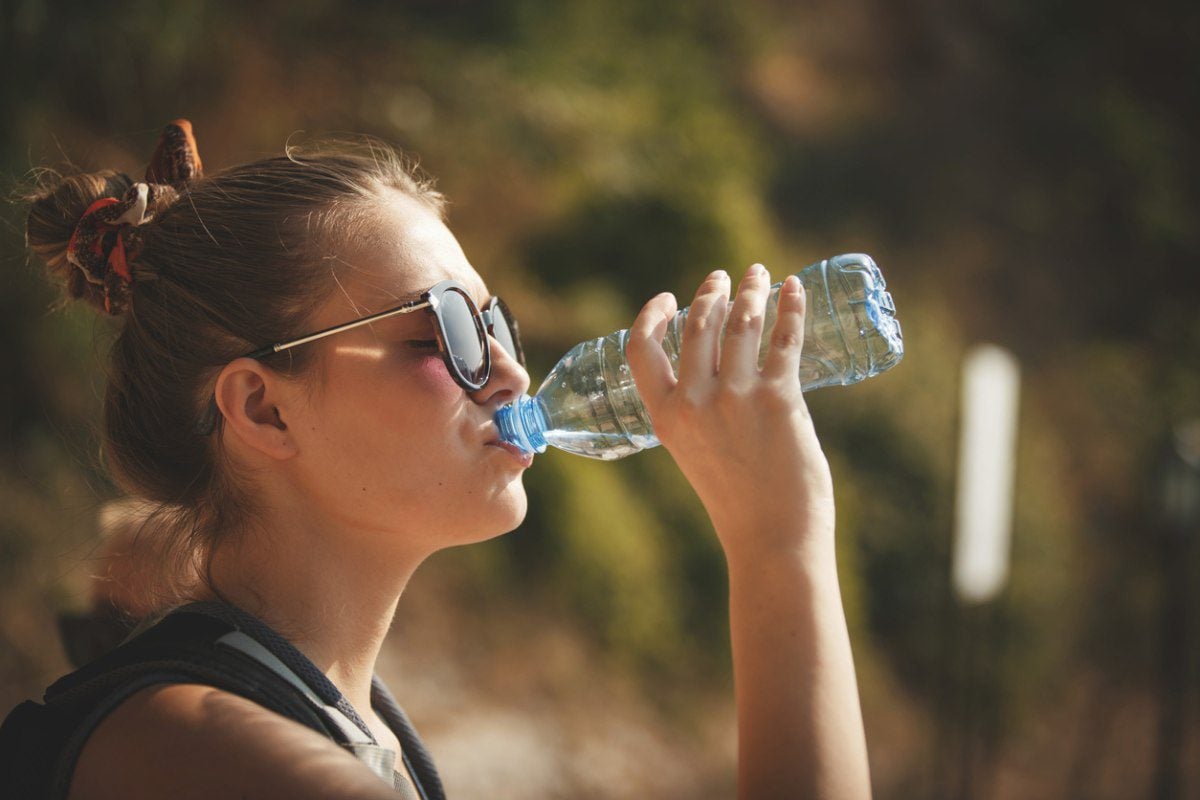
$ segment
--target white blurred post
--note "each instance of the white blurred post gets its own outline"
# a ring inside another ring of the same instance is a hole
[[[1002,591],[1009,572],[1019,388],[1018,361],[1007,351],[988,344],[971,349],[964,360],[961,393],[961,427],[951,577],[954,591],[965,606],[948,633],[951,650],[961,665],[961,693],[955,715],[959,753],[956,766],[958,775],[957,788],[948,792],[964,800],[976,797],[977,770],[990,762],[990,754],[978,752],[981,719],[977,705],[986,686],[994,688],[995,674],[987,665],[995,659],[988,625],[990,606],[986,605]]]
[[[953,585],[959,597],[968,603],[982,603],[993,599],[1003,587],[1009,570],[1019,392],[1019,369],[1017,361],[1007,350],[991,345],[981,345],[970,350],[964,362],[961,401],[962,426],[960,442],[952,574]]]

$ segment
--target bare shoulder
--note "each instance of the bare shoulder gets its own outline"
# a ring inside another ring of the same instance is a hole
[[[395,798],[393,791],[357,759],[314,731],[236,695],[200,684],[157,685],[137,692],[112,712],[91,735],[78,760],[69,795],[70,800],[94,800],[152,798],[272,797],[307,798]]]

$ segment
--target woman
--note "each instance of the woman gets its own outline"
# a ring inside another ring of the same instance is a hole
[[[378,749],[401,752],[396,723],[380,715],[372,687],[373,666],[412,571],[437,549],[491,538],[518,527],[527,511],[522,475],[533,459],[499,443],[493,414],[530,387],[511,315],[492,296],[442,219],[442,199],[391,151],[296,153],[203,176],[190,124],[169,124],[143,183],[112,172],[69,177],[34,199],[28,222],[28,244],[65,283],[69,295],[126,318],[111,355],[105,410],[105,454],[110,471],[128,493],[160,505],[152,536],[171,601],[218,600],[279,633],[338,690]],[[632,325],[628,359],[658,435],[702,500],[727,556],[739,739],[738,796],[862,798],[870,793],[861,713],[835,567],[833,486],[797,380],[804,319],[804,290],[793,277],[785,283],[766,367],[756,368],[769,275],[757,264],[740,279],[723,346],[717,344],[731,291],[730,276],[717,270],[702,283],[691,306],[677,380],[659,343],[678,305],[669,293],[650,299]],[[84,736],[68,782],[71,799],[246,796],[383,798],[397,796],[362,759],[322,735],[233,692],[198,682],[163,682],[132,692]],[[395,787],[416,796],[399,768]]]

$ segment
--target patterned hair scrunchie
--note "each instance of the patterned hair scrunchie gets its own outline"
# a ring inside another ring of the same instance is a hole
[[[181,118],[168,124],[161,135],[146,173],[146,181],[134,183],[122,198],[111,197],[98,199],[90,205],[79,220],[68,242],[66,257],[69,263],[78,268],[88,283],[102,287],[105,312],[117,316],[127,310],[134,277],[132,266],[141,245],[135,229],[151,220],[155,200],[165,191],[180,189],[201,175],[202,167],[190,122]]]
[[[144,182],[131,187],[123,199],[109,197],[97,200],[90,205],[77,224],[68,243],[66,255],[68,261],[79,269],[88,282],[103,288],[105,312],[118,315],[125,309],[133,276],[128,262],[137,255],[134,249],[127,247],[125,233],[126,227],[142,225],[146,220],[146,209],[150,199],[150,186]]]

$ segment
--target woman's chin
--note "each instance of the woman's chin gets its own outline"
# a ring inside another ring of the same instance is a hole
[[[488,517],[481,526],[483,530],[478,542],[506,534],[518,528],[525,519],[528,508],[528,498],[519,476],[493,498],[493,502],[489,504]]]

